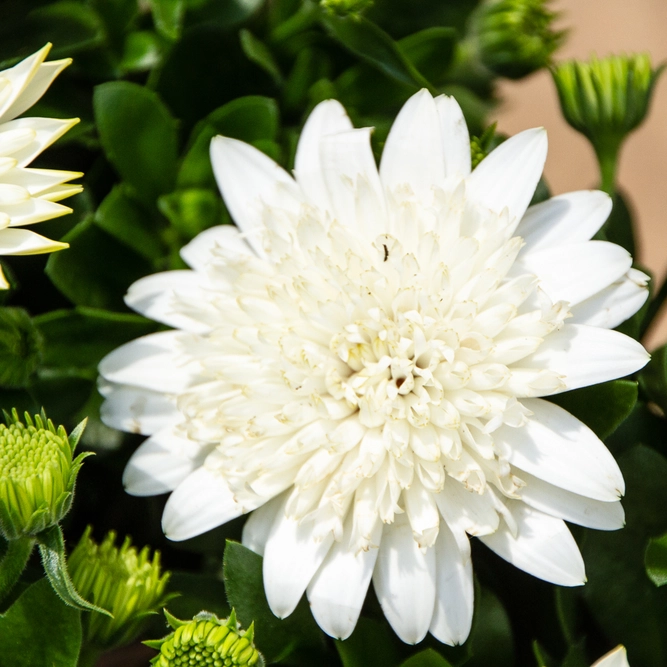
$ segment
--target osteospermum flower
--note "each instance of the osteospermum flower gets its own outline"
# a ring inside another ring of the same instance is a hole
[[[78,119],[65,120],[34,117],[16,118],[38,101],[58,74],[71,63],[70,59],[44,62],[51,46],[47,44],[44,48],[11,68],[0,72],[0,255],[23,255],[47,253],[66,248],[68,244],[48,239],[22,227],[69,213],[71,209],[56,202],[82,191],[82,187],[67,182],[80,176],[80,172],[26,168],[39,154],[77,123]],[[0,290],[9,287],[0,267]]]
[[[454,99],[421,91],[406,103],[389,133],[378,171],[370,148],[370,129],[354,129],[338,101],[323,101],[308,118],[298,146],[294,178],[256,149],[234,139],[215,137],[211,149],[214,170],[228,209],[239,227],[221,226],[203,232],[181,251],[191,269],[152,275],[133,284],[126,298],[131,308],[176,328],[128,343],[102,360],[103,419],[111,426],[149,435],[126,467],[124,482],[130,494],[148,495],[172,491],[162,518],[168,538],[184,540],[253,510],[243,532],[243,543],[263,556],[264,587],[273,612],[283,618],[291,613],[305,591],[315,618],[326,633],[343,639],[353,631],[371,579],[387,619],[404,642],[419,642],[428,631],[445,644],[466,640],[474,607],[469,538],[472,534],[509,562],[542,579],[569,587],[585,581],[584,563],[564,520],[600,529],[621,528],[623,479],[614,458],[590,429],[566,411],[541,397],[624,376],[644,366],[649,356],[636,341],[611,329],[638,310],[646,298],[646,276],[631,268],[631,256],[615,244],[590,240],[612,209],[609,197],[601,192],[574,192],[528,208],[545,161],[548,142],[543,128],[520,133],[492,151],[471,174],[469,138],[462,112]]]
[[[620,645],[601,658],[592,665],[592,667],[629,667],[629,663],[627,659],[627,653],[625,647]]]

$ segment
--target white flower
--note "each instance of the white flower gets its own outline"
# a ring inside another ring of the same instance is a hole
[[[71,179],[81,177],[81,172],[26,168],[41,152],[77,123],[78,119],[65,120],[34,117],[17,118],[41,98],[57,75],[71,63],[70,59],[44,62],[51,47],[48,43],[44,48],[11,68],[0,72],[0,255],[25,255],[47,253],[68,247],[68,244],[51,240],[21,227],[70,213],[71,209],[56,202],[82,191],[81,186],[68,183]],[[0,267],[0,290],[9,287]]]
[[[608,653],[593,664],[591,667],[629,667],[626,650],[624,646],[620,645],[615,648],[615,649]]]
[[[371,579],[387,619],[404,642],[416,643],[429,632],[446,644],[462,643],[468,635],[474,605],[469,535],[475,535],[506,560],[542,579],[569,587],[585,582],[584,563],[564,520],[604,530],[623,526],[623,478],[611,454],[589,428],[555,404],[536,398],[628,375],[649,360],[641,344],[611,329],[634,313],[646,299],[646,276],[632,269],[630,255],[617,245],[589,240],[609,215],[611,200],[601,192],[573,192],[527,209],[545,162],[547,143],[544,129],[530,130],[507,140],[470,173],[469,136],[456,100],[422,91],[404,105],[386,141],[379,173],[370,148],[370,129],[354,129],[339,102],[320,103],[307,121],[298,146],[294,179],[257,149],[233,139],[216,137],[211,148],[214,172],[237,228],[224,225],[205,231],[181,251],[191,269],[148,276],[131,286],[126,302],[140,313],[176,328],[128,343],[101,361],[104,421],[111,426],[151,436],[131,458],[123,479],[130,494],[149,495],[171,491],[162,524],[169,539],[184,540],[253,510],[244,530],[243,543],[263,556],[264,587],[272,610],[280,617],[289,616],[305,591],[319,626],[332,636],[345,638],[353,631]]]

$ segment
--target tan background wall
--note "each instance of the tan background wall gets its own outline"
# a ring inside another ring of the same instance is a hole
[[[639,261],[654,272],[658,286],[667,273],[667,71],[658,83],[648,121],[628,139],[621,157],[619,181],[634,207],[639,233]],[[593,51],[600,57],[611,53],[646,51],[651,53],[654,63],[667,62],[667,0],[554,0],[552,8],[563,13],[560,24],[571,29],[569,38],[558,54],[558,59],[587,58]],[[598,182],[597,168],[592,150],[586,140],[567,125],[560,115],[556,91],[548,72],[541,72],[524,81],[503,83],[500,91],[503,102],[497,112],[500,131],[512,134],[529,127],[544,126],[548,129],[550,147],[546,168],[546,176],[554,194],[595,186]],[[651,332],[647,344],[649,350],[667,341],[667,313],[663,313],[660,325]]]

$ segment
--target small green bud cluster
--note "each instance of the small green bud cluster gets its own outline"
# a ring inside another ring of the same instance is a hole
[[[12,540],[27,536],[33,537],[59,522],[71,508],[75,481],[83,460],[89,453],[84,453],[72,460],[73,451],[86,423],[81,423],[69,437],[61,425],[57,430],[44,414],[31,417],[27,412],[24,417],[25,423],[21,422],[15,409],[11,415],[5,413],[6,424],[0,424],[0,529],[5,539]]]
[[[471,168],[475,169],[484,158],[506,138],[496,134],[497,123],[493,123],[492,125],[488,126],[480,136],[472,136],[470,141],[471,159]]]
[[[98,612],[90,612],[82,617],[85,641],[103,648],[109,648],[132,641],[140,632],[146,616],[159,610],[168,600],[165,591],[171,573],[161,573],[160,552],[156,551],[152,554],[147,546],[139,552],[127,536],[120,548],[115,546],[116,534],[111,530],[99,546],[90,536],[92,529],[88,527],[69,558],[68,563],[74,585],[83,597],[113,614],[113,619]]]
[[[492,0],[481,6],[478,16],[476,28],[482,62],[492,71],[498,75],[513,79],[521,78],[546,66],[551,62],[551,57],[564,40],[566,32],[553,30],[553,23],[559,16],[548,8],[549,0]]]
[[[370,7],[373,3],[373,0],[320,0],[321,7],[327,11],[343,16],[354,14],[358,14]]]
[[[244,633],[237,622],[234,610],[227,620],[218,619],[215,615],[205,612],[199,614],[191,621],[179,621],[165,611],[169,624],[175,631],[164,639],[153,642],[144,642],[150,646],[161,651],[152,661],[153,667],[199,666],[224,667],[249,667],[263,665],[263,661],[253,643],[254,633],[254,623]]]

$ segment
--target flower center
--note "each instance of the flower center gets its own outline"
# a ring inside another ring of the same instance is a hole
[[[62,440],[59,436],[46,430],[20,424],[13,424],[9,426],[0,425],[0,480],[24,481],[28,478],[42,474],[49,465],[58,463],[60,453],[64,447]]]

